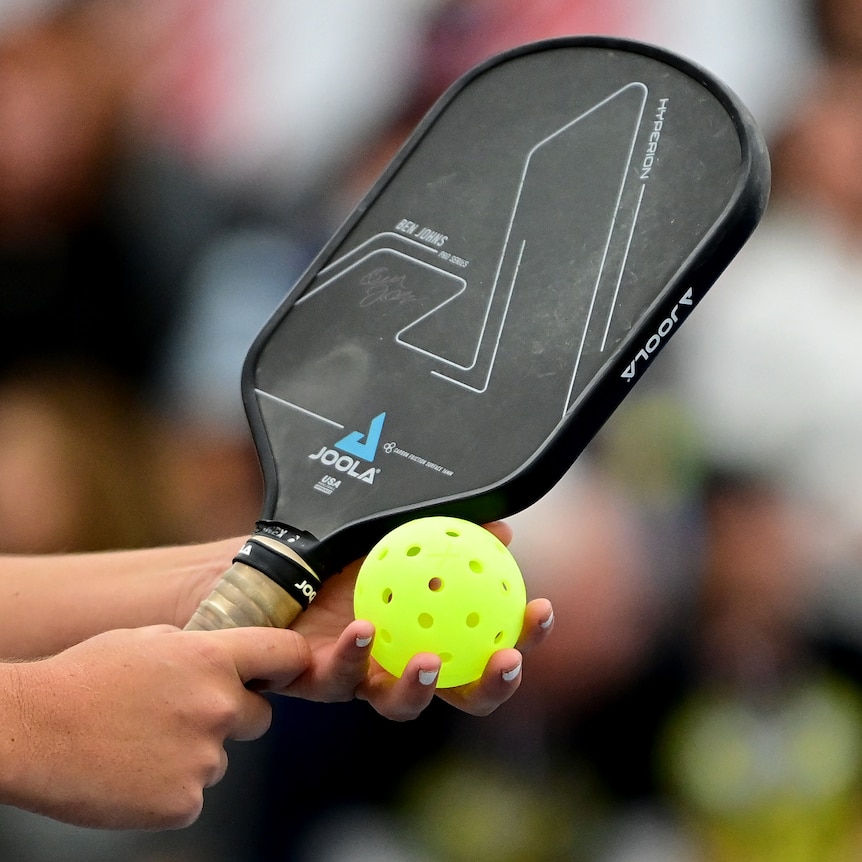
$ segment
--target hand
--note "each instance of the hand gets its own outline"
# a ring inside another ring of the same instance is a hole
[[[46,660],[0,666],[15,679],[21,727],[13,728],[14,743],[3,764],[9,785],[4,781],[0,801],[79,825],[108,828],[178,828],[191,824],[201,812],[203,789],[220,781],[227,767],[225,739],[248,740],[261,736],[269,727],[272,709],[266,699],[244,685],[262,678],[275,688],[287,687],[309,666],[310,653],[303,639],[294,632],[263,628],[210,632],[182,632],[168,625],[100,634]]]
[[[554,623],[551,603],[545,599],[532,600],[527,606],[522,634],[516,649],[500,650],[492,656],[481,679],[468,685],[436,691],[435,681],[440,668],[440,657],[429,653],[413,657],[400,678],[393,677],[369,657],[374,629],[370,622],[353,619],[353,592],[359,565],[358,561],[327,580],[310,606],[293,624],[292,628],[306,638],[312,653],[312,663],[309,669],[282,691],[287,694],[319,701],[343,701],[356,697],[366,700],[382,715],[393,720],[412,720],[428,705],[435,694],[458,709],[473,715],[488,715],[513,695],[520,685],[523,656],[546,637]],[[508,545],[512,533],[506,524],[495,523],[486,526]]]

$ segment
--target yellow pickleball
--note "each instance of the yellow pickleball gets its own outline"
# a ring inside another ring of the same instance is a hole
[[[479,525],[454,517],[434,516],[413,520],[392,530],[371,549],[359,572],[354,595],[354,616],[372,621],[377,629],[371,655],[389,672],[400,677],[409,659],[418,652],[437,653],[443,661],[437,687],[450,687],[468,683],[480,677],[490,656],[497,650],[514,646],[520,636],[526,603],[526,589],[519,567],[510,552],[496,537]]]

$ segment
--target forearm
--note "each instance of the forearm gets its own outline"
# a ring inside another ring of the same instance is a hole
[[[228,566],[241,545],[241,539],[231,539],[205,544],[143,550],[50,556],[0,556],[0,611],[3,621],[0,631],[0,658],[30,658],[54,653],[102,631],[160,623],[183,626],[200,600]]]
[[[19,673],[20,665],[12,663],[0,662],[0,804],[19,804],[19,799],[15,794],[15,788],[22,784],[22,775],[26,768],[28,740],[22,717],[24,709],[23,696],[23,685]]]

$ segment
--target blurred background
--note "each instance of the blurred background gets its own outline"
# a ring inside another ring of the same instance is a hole
[[[238,393],[242,358],[257,331],[434,99],[463,72],[493,53],[534,39],[597,32],[651,41],[689,57],[727,82],[751,109],[771,144],[773,197],[764,224],[564,481],[540,503],[511,519],[530,594],[551,596],[558,614],[554,637],[528,661],[522,692],[489,719],[471,719],[437,704],[413,724],[388,724],[360,703],[325,706],[278,700],[273,728],[263,741],[230,748],[231,767],[191,829],[165,834],[96,832],[0,807],[0,862],[387,862],[731,862],[846,862],[862,858],[862,264],[862,4],[845,0],[0,0],[0,552],[31,553],[131,547],[246,535],[259,512],[261,484]],[[306,733],[316,742],[305,752],[290,742]]]

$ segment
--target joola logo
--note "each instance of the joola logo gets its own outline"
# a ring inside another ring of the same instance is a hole
[[[657,330],[646,342],[644,346],[638,352],[633,360],[626,367],[621,375],[623,380],[632,381],[636,378],[638,371],[638,363],[641,359],[645,363],[649,361],[650,357],[670,334],[674,329],[679,321],[679,312],[680,306],[693,306],[693,291],[690,287],[685,293],[674,306],[669,316],[662,321]]]
[[[293,586],[304,596],[309,600],[309,602],[314,600],[316,596],[316,591],[312,585],[305,579],[300,582],[294,583]]]
[[[384,411],[378,415],[371,421],[367,435],[363,435],[358,431],[353,431],[334,444],[336,448],[353,456],[358,459],[373,462],[381,436],[386,415]]]
[[[348,455],[342,454],[335,450],[324,446],[317,453],[309,455],[309,460],[318,460],[324,465],[333,467],[337,471],[344,473],[368,484],[373,484],[375,476],[380,470],[366,465]]]
[[[318,460],[323,464],[368,484],[372,484],[379,470],[362,463],[362,461],[373,461],[376,455],[386,415],[386,412],[378,414],[371,422],[367,434],[363,435],[358,431],[351,432],[334,444],[336,448],[322,447],[317,453],[309,455],[309,459]]]

